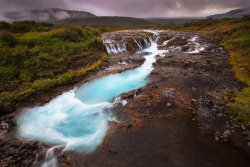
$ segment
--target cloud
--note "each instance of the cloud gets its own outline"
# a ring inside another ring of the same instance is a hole
[[[69,9],[75,10],[79,10],[88,11],[100,16],[106,15],[117,16],[122,16],[145,17],[165,17],[198,16],[196,17],[209,15],[211,14],[222,13],[232,9],[238,8],[245,7],[249,5],[249,0],[0,0],[0,11],[12,11],[28,9],[33,9],[53,7]]]
[[[63,8],[67,8],[66,4],[64,0],[0,0],[0,11],[3,12],[14,11],[29,10],[36,9],[47,8],[54,7]]]
[[[69,6],[71,6],[80,10],[87,10],[91,12],[95,12],[95,14],[100,15],[114,15],[125,16],[144,17],[148,17],[157,16],[161,17],[174,16],[202,16],[212,14],[225,12],[232,9],[244,7],[249,5],[249,0],[84,0],[86,1],[78,0],[66,0]]]

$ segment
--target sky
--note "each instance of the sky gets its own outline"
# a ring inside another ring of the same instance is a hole
[[[0,12],[11,11],[18,11],[34,9],[51,8],[61,8],[73,10],[87,11],[92,13],[98,16],[120,16],[143,17],[198,17],[227,12],[227,11],[238,8],[246,7],[250,5],[249,0],[0,0]]]

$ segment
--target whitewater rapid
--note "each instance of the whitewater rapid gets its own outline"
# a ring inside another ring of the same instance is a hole
[[[168,51],[158,50],[156,42],[151,39],[151,46],[139,52],[149,52],[150,54],[145,56],[145,62],[138,68],[118,74],[111,75],[97,79],[85,84],[80,87],[58,96],[43,106],[27,109],[18,119],[18,136],[23,139],[32,140],[37,140],[48,144],[64,146],[64,150],[72,150],[84,153],[88,153],[93,151],[102,143],[107,131],[109,121],[116,119],[109,110],[119,102],[126,106],[126,101],[119,101],[119,98],[112,103],[110,102],[113,98],[117,98],[122,93],[127,92],[145,86],[149,80],[147,77],[153,69],[152,64],[156,61],[155,56],[160,55]]]

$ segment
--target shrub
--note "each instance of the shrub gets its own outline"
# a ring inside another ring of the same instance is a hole
[[[54,24],[50,23],[46,23],[43,22],[39,23],[41,26],[46,27],[54,27]]]
[[[21,70],[20,75],[19,73],[19,78],[23,81],[32,81],[33,77],[34,77],[34,73],[32,71],[26,70]]]
[[[47,91],[55,87],[57,83],[57,80],[55,79],[47,79],[45,80],[37,80],[35,81],[33,86],[32,88],[37,91]]]
[[[8,89],[8,85],[9,87],[13,81],[17,76],[18,78],[19,73],[18,70],[11,68],[0,68],[0,92],[4,91],[7,87]]]
[[[10,64],[12,63],[12,59],[11,58],[13,54],[13,52],[14,52],[12,48],[4,47],[5,48],[0,48],[0,56],[1,54],[0,59],[0,64],[1,66],[5,66]]]
[[[9,23],[4,21],[0,21],[0,30],[3,29],[10,29],[11,28],[11,24],[9,24]]]
[[[83,33],[81,29],[76,27],[70,27],[68,28],[67,28],[62,31],[58,31],[53,34],[53,37],[55,37],[63,41],[76,42],[80,42],[83,37],[84,37]]]
[[[72,78],[70,74],[66,73],[62,75],[57,79],[59,84],[60,85],[64,85],[72,81]]]
[[[102,42],[99,41],[95,38],[94,38],[92,39],[88,42],[88,49],[89,49],[95,46],[100,43]]]
[[[242,19],[245,20],[250,21],[250,15],[245,15],[245,17],[244,15]]]
[[[1,44],[5,46],[14,47],[18,42],[18,40],[13,34],[9,33],[4,33],[0,34],[0,40]]]
[[[68,43],[67,45],[66,43],[63,49],[66,53],[68,53],[69,56],[79,54],[84,51],[87,50],[87,46],[83,43]]]
[[[35,22],[33,21],[17,21],[19,22],[15,22],[11,25],[11,29],[14,31],[16,31],[29,32],[31,30],[32,26],[36,25],[35,24]]]

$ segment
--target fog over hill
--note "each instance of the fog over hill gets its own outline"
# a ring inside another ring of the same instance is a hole
[[[26,20],[45,21],[52,21],[65,19],[70,18],[82,18],[95,17],[97,16],[93,14],[88,12],[82,11],[78,11],[68,10],[56,8],[48,8],[44,9],[34,10],[29,10],[17,12],[5,12],[4,14],[4,18],[8,19],[6,20],[17,21]]]
[[[247,6],[249,7],[238,9],[232,10],[228,12],[220,14],[218,14],[207,16],[207,18],[214,18],[216,19],[228,17],[229,18],[240,18],[244,16],[245,15],[250,15],[250,6]]]
[[[250,15],[250,7],[233,10],[226,13],[207,16],[208,17],[153,17],[143,18],[112,16],[97,16],[89,12],[63,9],[57,8],[49,8],[33,10],[18,11],[4,12],[0,18],[0,20],[4,20],[12,22],[13,21],[32,20],[37,21],[50,22],[58,24],[67,24],[90,25],[141,25],[164,24],[180,24],[185,23],[191,21],[195,21],[202,20],[208,18],[226,18],[224,17],[233,18],[239,18],[245,15]]]

